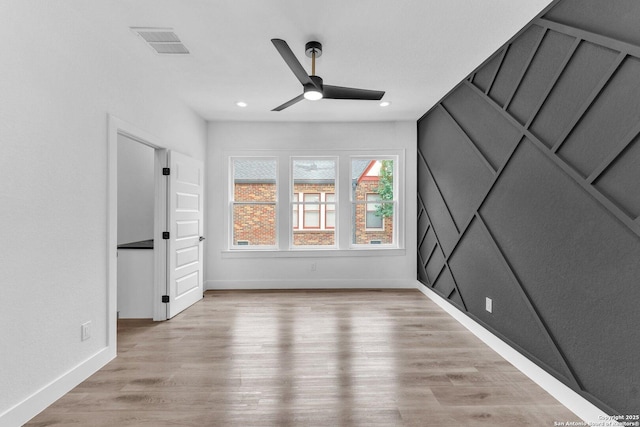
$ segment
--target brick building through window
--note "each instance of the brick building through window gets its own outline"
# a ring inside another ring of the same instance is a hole
[[[337,207],[335,179],[336,175],[336,160],[294,159],[293,164],[293,188],[291,196],[291,222],[293,241],[293,246],[305,247],[312,246],[335,246],[336,218],[338,209],[351,209],[351,224],[344,224],[340,227],[351,227],[352,243],[359,245],[368,244],[393,244],[393,216],[382,217],[375,209],[382,203],[378,194],[380,161],[375,159],[360,159],[352,160],[351,169],[351,189],[341,189],[351,191],[352,206]],[[233,244],[243,246],[274,246],[276,242],[276,197],[277,193],[276,172],[276,163],[272,160],[234,160],[233,207]],[[288,187],[286,182],[281,191]]]

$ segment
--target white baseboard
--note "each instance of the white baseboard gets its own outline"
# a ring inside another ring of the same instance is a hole
[[[205,282],[205,290],[254,290],[319,289],[415,289],[415,284],[413,280],[386,280],[354,279],[300,280],[209,280]]]
[[[0,415],[0,426],[21,426],[74,388],[83,381],[103,367],[115,357],[115,349],[106,347],[56,379]]]
[[[617,426],[622,424],[609,420],[610,416],[530,360],[484,327],[469,317],[453,305],[420,282],[416,282],[416,288],[433,301],[482,341],[546,391],[562,404],[587,423],[593,423],[593,425],[603,425],[603,419],[610,423],[606,425]]]

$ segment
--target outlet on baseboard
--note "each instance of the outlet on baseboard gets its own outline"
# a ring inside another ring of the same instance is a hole
[[[89,339],[91,336],[91,321],[90,321],[83,323],[81,326],[81,341],[85,341]]]
[[[485,307],[487,312],[492,313],[493,307],[493,303],[491,298],[487,297],[486,298],[486,305]]]

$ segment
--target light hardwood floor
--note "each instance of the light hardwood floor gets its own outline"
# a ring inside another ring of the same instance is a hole
[[[553,426],[555,421],[579,421],[578,418],[416,290],[318,291],[209,291],[202,301],[170,321],[158,323],[147,321],[119,321],[117,358],[32,420],[30,426],[368,426]]]

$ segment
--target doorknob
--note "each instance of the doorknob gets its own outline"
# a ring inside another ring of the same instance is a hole
[[[201,241],[205,240],[205,237],[201,236],[199,237],[199,241]]]

